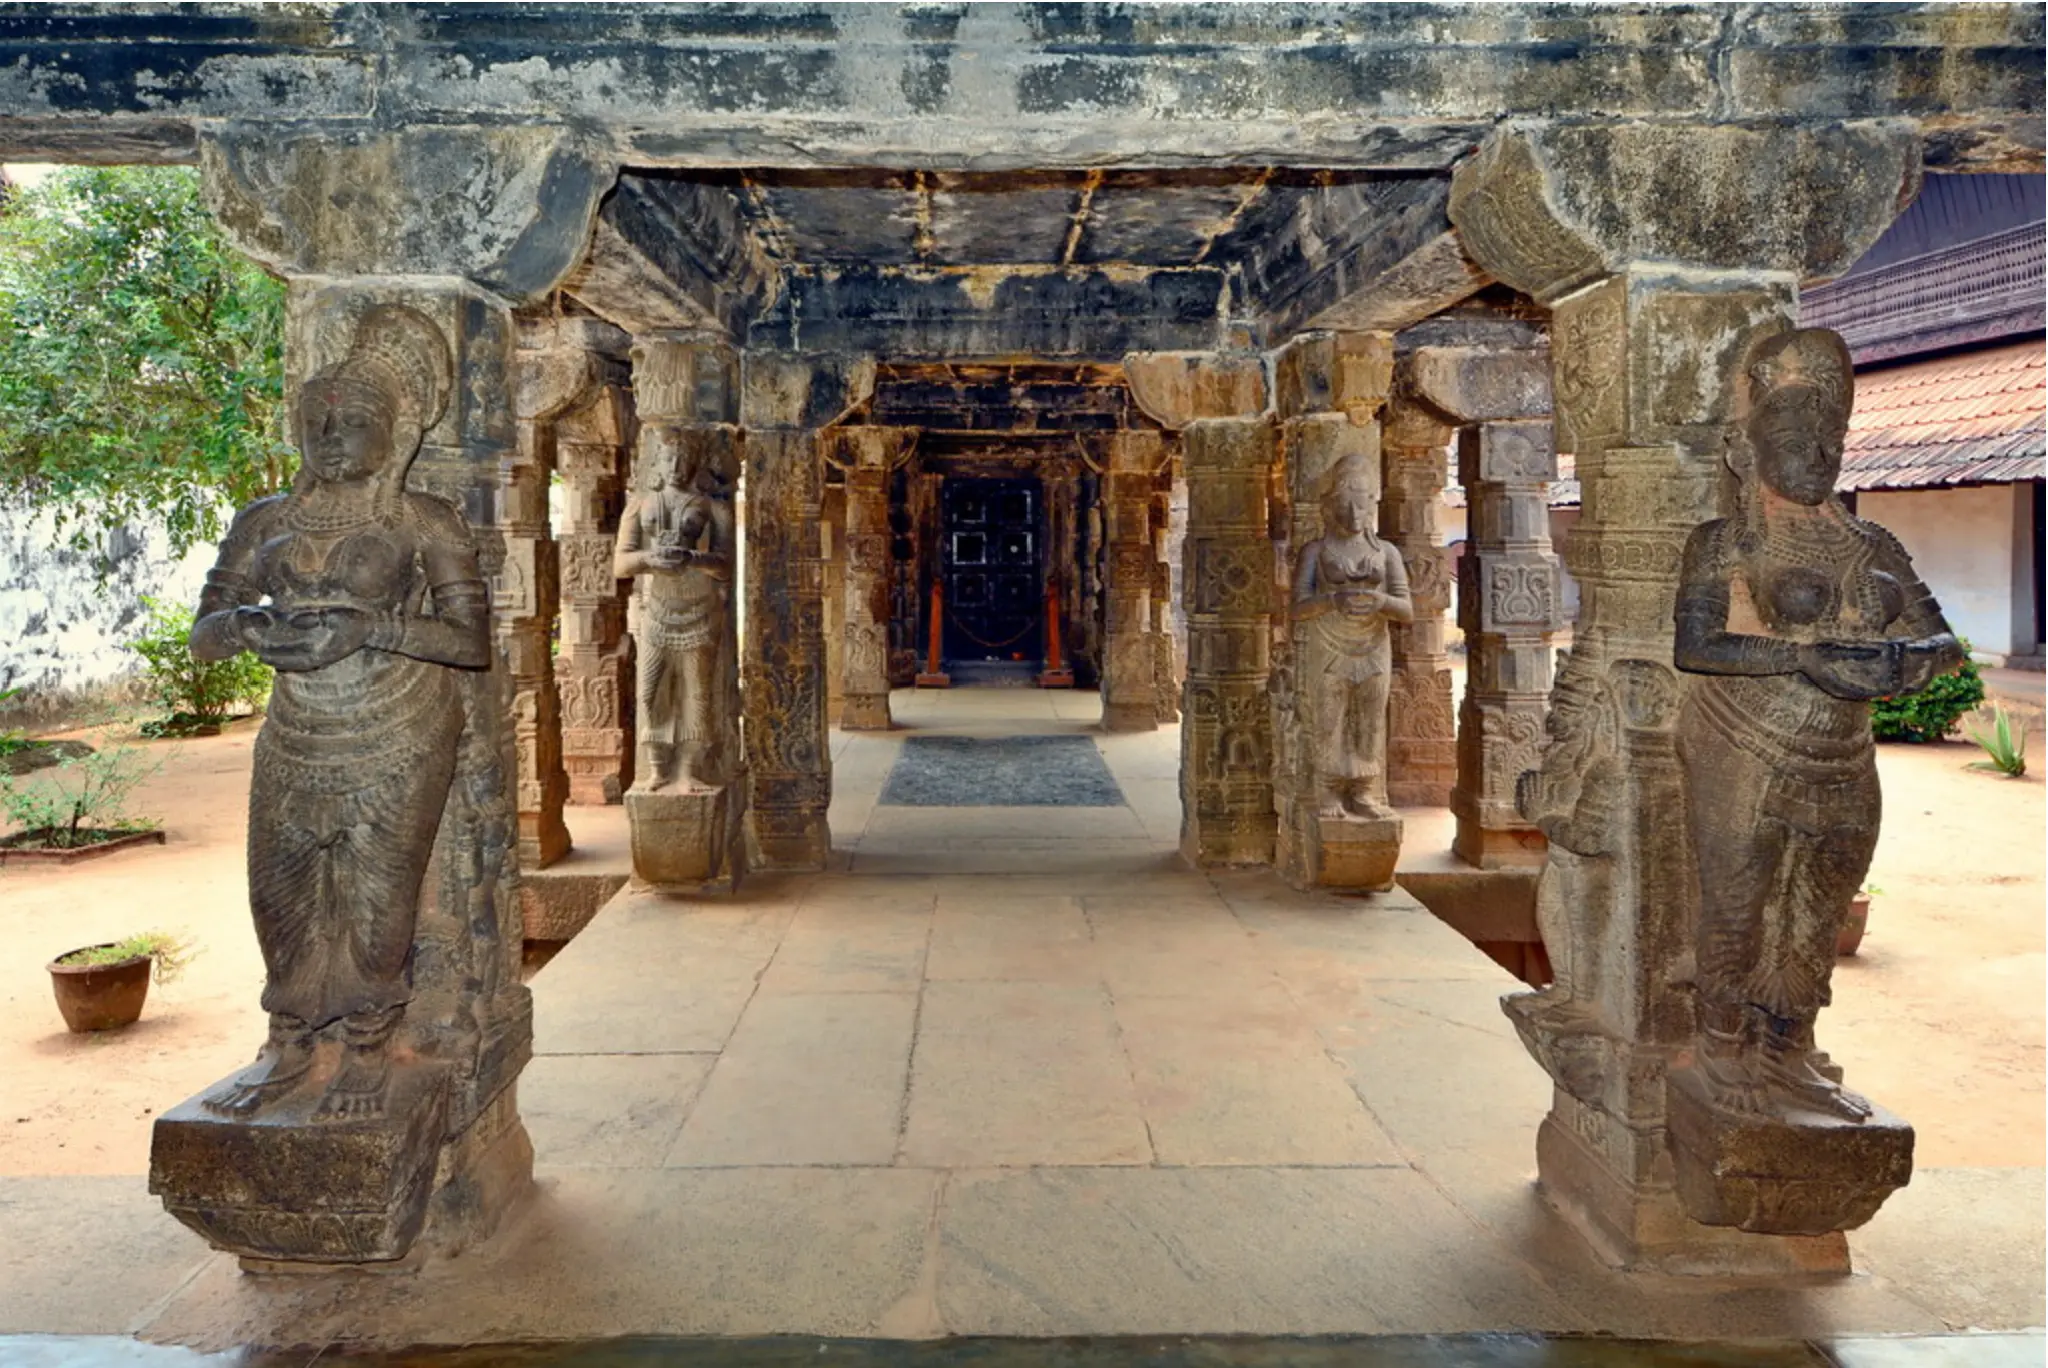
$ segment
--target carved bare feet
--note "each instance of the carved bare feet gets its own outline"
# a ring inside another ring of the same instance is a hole
[[[1798,1049],[1767,1049],[1763,1062],[1763,1074],[1772,1092],[1790,1104],[1855,1122],[1867,1121],[1874,1113],[1871,1104],[1859,1094],[1844,1088],[1833,1078],[1821,1071],[1810,1052]]]
[[[345,1048],[339,1068],[323,1093],[315,1112],[316,1119],[349,1120],[375,1119],[384,1115],[386,1094],[389,1080],[389,1063],[381,1043],[368,1048],[351,1045]]]
[[[1699,1077],[1704,1081],[1710,1102],[1719,1110],[1741,1117],[1764,1118],[1771,1116],[1767,1087],[1753,1053],[1739,1040],[1725,1040],[1717,1032],[1706,1031],[1696,1052]]]
[[[311,1066],[312,1053],[309,1041],[280,1042],[273,1040],[263,1047],[254,1063],[202,1099],[204,1108],[221,1115],[249,1116],[287,1094],[305,1077]]]

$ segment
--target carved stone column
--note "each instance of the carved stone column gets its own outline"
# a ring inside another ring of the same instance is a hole
[[[1453,849],[1467,862],[1481,868],[1536,866],[1544,861],[1544,837],[1516,810],[1515,787],[1519,774],[1534,767],[1551,685],[1552,634],[1562,623],[1558,565],[1549,540],[1547,487],[1557,468],[1550,427],[1549,357],[1541,348],[1423,347],[1409,356],[1407,380],[1414,394],[1438,414],[1461,424],[1458,465],[1467,496],[1469,541],[1460,570],[1459,615],[1467,649],[1467,688],[1459,712],[1456,785],[1450,801],[1458,823]]]
[[[1394,806],[1448,806],[1457,775],[1456,716],[1452,674],[1445,648],[1445,618],[1451,602],[1449,560],[1442,541],[1441,511],[1454,426],[1415,397],[1405,382],[1408,364],[1405,358],[1381,426],[1383,483],[1379,533],[1400,551],[1407,571],[1415,621],[1392,626],[1394,672],[1390,685],[1387,788]]]
[[[1556,445],[1575,454],[1585,502],[1565,558],[1583,588],[1574,644],[1552,698],[1552,740],[1523,784],[1526,806],[1575,847],[1554,847],[1538,900],[1547,944],[1572,966],[1569,997],[1520,995],[1506,1004],[1526,1044],[1557,1085],[1537,1146],[1542,1193],[1612,1263],[1684,1273],[1842,1271],[1848,1264],[1842,1230],[1866,1220],[1910,1168],[1910,1130],[1890,1118],[1810,1125],[1762,1121],[1674,1140],[1679,1102],[1666,1074],[1690,1058],[1696,1023],[1688,980],[1699,881],[1737,873],[1697,869],[1684,811],[1673,729],[1691,681],[1673,668],[1673,614],[1682,550],[1691,528],[1720,513],[1737,366],[1756,337],[1791,325],[1799,281],[1845,270],[1886,227],[1918,177],[1918,139],[1898,125],[1848,123],[1817,126],[1531,125],[1503,129],[1454,176],[1450,214],[1480,267],[1551,307]]]
[[[1311,333],[1293,340],[1274,355],[1275,395],[1284,465],[1283,516],[1275,521],[1287,534],[1279,546],[1279,610],[1290,619],[1295,561],[1304,548],[1325,534],[1320,496],[1332,472],[1343,462],[1363,462],[1377,473],[1381,458],[1379,413],[1387,397],[1393,368],[1392,337],[1375,333]],[[1281,634],[1274,689],[1275,797],[1279,817],[1275,865],[1294,886],[1381,892],[1391,887],[1403,832],[1399,817],[1325,816],[1319,756],[1304,634],[1311,626],[1291,623]]]
[[[826,656],[827,716],[832,725],[839,725],[843,715],[846,666],[847,489],[844,483],[827,483],[821,492],[820,527],[823,629]]]
[[[521,935],[510,701],[513,664],[494,648],[478,669],[446,664],[429,696],[449,686],[461,721],[446,796],[435,811],[394,811],[410,788],[389,779],[354,796],[410,833],[431,828],[434,841],[413,909],[382,897],[365,903],[356,879],[327,881],[310,896],[290,848],[251,847],[296,917],[268,922],[270,933],[329,955],[355,925],[410,925],[408,998],[394,1008],[285,1024],[288,1040],[309,1031],[316,1055],[374,1051],[390,1068],[377,1084],[350,1090],[344,1115],[326,1107],[328,1076],[272,1071],[273,1087],[249,1098],[236,1082],[165,1112],[153,1131],[150,1185],[175,1217],[253,1266],[392,1262],[419,1250],[448,1254],[485,1237],[530,1181],[532,1151],[516,1109],[516,1079],[531,1051],[531,998],[520,980]],[[533,128],[412,128],[339,137],[226,127],[208,129],[200,147],[203,185],[215,217],[237,248],[288,280],[286,392],[295,401],[308,379],[352,353],[361,320],[375,307],[401,305],[427,320],[454,368],[432,412],[403,358],[369,359],[369,372],[424,426],[392,437],[420,443],[403,488],[444,501],[458,516],[433,533],[446,546],[469,540],[499,602],[524,601],[509,587],[502,469],[519,464],[513,398],[514,306],[546,297],[579,256],[612,167],[591,161],[565,132]],[[273,762],[320,807],[353,778],[331,763],[304,774],[288,759]],[[429,728],[441,705],[420,702],[415,731],[394,740],[448,758]],[[389,854],[394,835],[358,824],[359,839]],[[364,712],[367,736],[387,735],[393,717]],[[389,766],[393,752],[373,745],[365,760]],[[416,518],[441,521],[423,501]]]
[[[559,558],[550,518],[549,485],[555,463],[553,415],[577,399],[589,382],[586,358],[555,349],[551,319],[522,321],[514,364],[513,397],[518,437],[512,460],[503,468],[499,504],[506,559],[497,580],[493,624],[510,673],[512,728],[516,761],[515,801],[520,862],[524,869],[542,869],[568,854],[572,842],[562,814],[569,788],[562,757],[562,723],[553,661],[553,629],[559,606]]]
[[[833,460],[844,470],[843,617],[843,686],[840,725],[848,730],[885,730],[890,729],[889,630],[894,569],[889,514],[889,487],[892,474],[908,456],[917,435],[914,429],[851,425],[832,434]]]
[[[743,819],[749,793],[739,740],[738,655],[734,616],[738,597],[730,548],[722,549],[725,600],[710,622],[715,658],[701,684],[709,702],[690,701],[702,722],[673,719],[669,735],[655,738],[648,693],[640,693],[634,785],[626,792],[635,877],[650,885],[688,890],[719,882],[731,887],[744,872]],[[633,340],[633,384],[641,437],[632,478],[639,499],[655,498],[665,472],[646,465],[655,453],[674,451],[697,466],[692,489],[706,510],[723,503],[729,512],[740,477],[740,354],[722,337],[710,334],[652,333]],[[680,792],[663,785],[664,765],[678,765],[686,747],[700,751],[699,759],[684,767],[693,782]],[[661,642],[635,640],[636,691],[648,678]],[[641,576],[640,632],[647,628],[654,576]],[[719,535],[709,530],[695,537],[714,547]],[[618,545],[624,553],[630,528],[623,528]],[[703,736],[688,740],[693,725]]]
[[[626,632],[626,585],[613,574],[613,550],[630,474],[636,422],[624,334],[617,334],[616,349],[593,354],[600,378],[583,403],[561,414],[554,423],[556,470],[562,481],[564,516],[560,536],[562,573],[559,654],[556,667],[563,714],[563,753],[572,804],[618,804],[632,781],[635,738],[631,644]]]
[[[1150,731],[1158,727],[1160,682],[1152,605],[1157,588],[1157,555],[1152,523],[1153,494],[1158,472],[1165,463],[1167,437],[1157,431],[1135,430],[1116,432],[1109,437],[1107,471],[1101,481],[1104,533],[1104,631],[1101,685],[1105,731]]]
[[[1273,860],[1275,830],[1269,678],[1275,585],[1267,499],[1278,445],[1260,357],[1198,353],[1128,355],[1125,364],[1134,399],[1150,418],[1182,434],[1190,504],[1184,575],[1189,636],[1189,660],[1182,728],[1182,856],[1196,866],[1267,864]]]
[[[840,421],[873,388],[874,364],[866,358],[749,352],[744,359],[741,414],[745,433],[745,641],[744,645],[745,741],[752,783],[748,820],[751,865],[767,869],[814,870],[824,868],[831,849],[827,817],[831,786],[819,531],[823,483],[820,431]]]

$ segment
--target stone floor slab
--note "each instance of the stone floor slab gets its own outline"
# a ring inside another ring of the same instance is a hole
[[[2048,1360],[2048,1349],[2039,1333],[2019,1334],[1983,1334],[1884,1338],[1861,1337],[1839,1340],[1827,1346],[1827,1352],[1837,1368],[2038,1368]]]
[[[1404,1160],[1278,983],[1273,983],[1228,1003],[1209,997],[1118,997],[1114,1008],[1133,1069],[1144,1117],[1160,1163],[1173,1165],[1386,1165]]]
[[[512,1225],[482,1251],[402,1277],[359,1275],[339,1279],[247,1278],[228,1260],[214,1261],[148,1328],[148,1338],[217,1350],[248,1343],[319,1347],[338,1342],[395,1346],[600,1337],[630,1326],[642,1334],[871,1335],[882,1333],[892,1308],[916,1290],[924,1263],[937,1178],[914,1170],[758,1168],[737,1170],[542,1170],[540,1191]]]
[[[1425,1178],[1409,1169],[1077,1169],[954,1177],[940,1214],[939,1302],[948,1330],[961,1334],[1117,1334],[1393,1333],[1426,1326],[1439,1333],[1506,1325],[1554,1331],[1586,1323],[1504,1251],[1476,1239],[1468,1222]]]
[[[1973,1328],[2007,1330],[2038,1326],[2048,1320],[2048,1304],[2044,1304],[2044,1200],[2043,1170],[2037,1168],[1917,1169],[1907,1187],[1893,1194],[1871,1222],[1848,1236],[1857,1268],[1884,1279],[1953,1329]]]
[[[940,899],[935,915],[926,974],[933,980],[997,980],[1093,986],[1100,978],[1088,923],[1076,898],[1056,895],[982,896],[958,895]]]
[[[898,1148],[917,999],[915,993],[763,993],[749,1005],[666,1161],[672,1166],[753,1165],[888,1165]]]
[[[1107,994],[1099,987],[989,982],[935,982],[927,984],[921,1011],[902,1161],[931,1167],[1147,1163],[1153,1156]]]
[[[709,1054],[537,1055],[519,1077],[519,1107],[540,1165],[580,1168],[658,1168],[673,1145],[717,1056]]]
[[[932,919],[929,898],[920,906],[857,907],[834,903],[829,898],[812,901],[801,907],[791,922],[761,982],[762,991],[817,993],[871,992],[916,993],[922,979]]]
[[[140,1177],[7,1177],[0,1177],[0,1315],[0,1334],[34,1331],[57,1334],[124,1334],[146,1322],[154,1306],[194,1276],[212,1256],[203,1242],[168,1215]]]

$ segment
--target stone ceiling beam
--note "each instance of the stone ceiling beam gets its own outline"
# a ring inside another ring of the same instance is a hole
[[[1446,229],[1366,280],[1353,292],[1306,320],[1305,330],[1395,332],[1465,300],[1492,282],[1490,277],[1469,258],[1455,231]]]
[[[1215,164],[1443,170],[1500,121],[1592,110],[1611,120],[1913,119],[1923,121],[1929,165],[2035,171],[2043,164],[2043,12],[2025,5],[1534,7],[1352,5],[1168,6],[671,5],[558,7],[539,23],[526,6],[143,7],[71,3],[11,9],[0,17],[0,158],[66,157],[118,138],[170,161],[190,159],[180,127],[213,120],[531,123],[604,130],[624,164],[688,166],[922,166],[942,169]]]
[[[1014,268],[915,269],[863,267],[785,271],[775,302],[750,326],[749,347],[861,352],[892,360],[1023,357],[1113,360],[1134,349],[1214,349],[1225,339],[1225,275],[1214,269],[1019,270]]]

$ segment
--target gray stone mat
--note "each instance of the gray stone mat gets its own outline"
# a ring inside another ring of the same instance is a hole
[[[948,736],[913,736],[906,738],[878,801],[885,806],[1044,806],[1119,807],[1126,800],[1090,737],[1070,735],[1028,735],[987,738]]]

